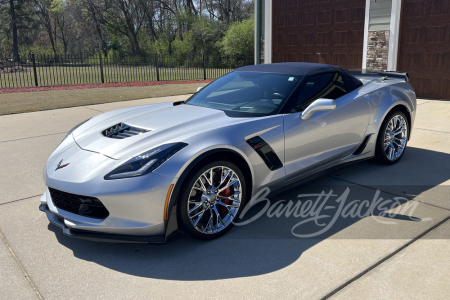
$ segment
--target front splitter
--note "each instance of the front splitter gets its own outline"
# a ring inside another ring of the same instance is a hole
[[[149,236],[134,236],[126,235],[106,234],[102,233],[76,229],[71,228],[64,224],[64,220],[56,215],[50,211],[46,203],[41,203],[39,207],[40,210],[46,213],[48,220],[54,225],[62,229],[64,234],[70,237],[81,239],[89,240],[98,242],[121,243],[166,243],[165,235]]]

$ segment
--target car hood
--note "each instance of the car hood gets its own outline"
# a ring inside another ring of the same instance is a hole
[[[114,159],[119,159],[131,157],[141,152],[158,146],[164,144],[176,142],[181,142],[193,135],[203,132],[246,120],[242,118],[230,118],[223,111],[197,106],[183,104],[175,106],[171,103],[164,103],[153,105],[143,106],[106,113],[95,117],[78,128],[73,133],[74,139],[80,148],[90,151],[100,153]],[[102,134],[103,131],[119,123],[148,130],[147,132],[122,139],[116,139],[107,137]]]

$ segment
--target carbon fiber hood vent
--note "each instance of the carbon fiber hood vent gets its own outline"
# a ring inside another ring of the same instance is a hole
[[[113,126],[107,129],[102,131],[102,133],[105,137],[117,139],[124,139],[133,136],[141,134],[150,131],[145,129],[134,127],[128,125],[123,123],[119,123],[119,124]]]

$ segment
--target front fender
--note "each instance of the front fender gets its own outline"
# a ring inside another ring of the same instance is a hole
[[[174,233],[178,227],[177,212],[177,199],[181,186],[189,172],[203,159],[208,156],[218,152],[228,152],[239,156],[246,164],[250,173],[251,179],[251,192],[254,193],[258,188],[271,183],[285,175],[284,167],[272,172],[267,166],[255,150],[246,142],[246,138],[257,134],[273,147],[284,163],[284,146],[283,121],[282,114],[265,118],[254,119],[249,121],[211,130],[191,137],[183,141],[189,145],[175,155],[168,161],[155,171],[170,176],[176,177],[173,190],[171,194],[168,206],[168,213],[169,219],[166,223],[166,235],[170,235]]]

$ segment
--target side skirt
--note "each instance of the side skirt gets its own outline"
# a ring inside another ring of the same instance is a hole
[[[317,181],[321,179],[332,172],[366,160],[372,159],[373,157],[364,158],[343,163],[338,164],[334,166],[311,175],[290,184],[272,192],[268,196],[272,198],[277,197],[292,191],[298,188],[312,183]]]

